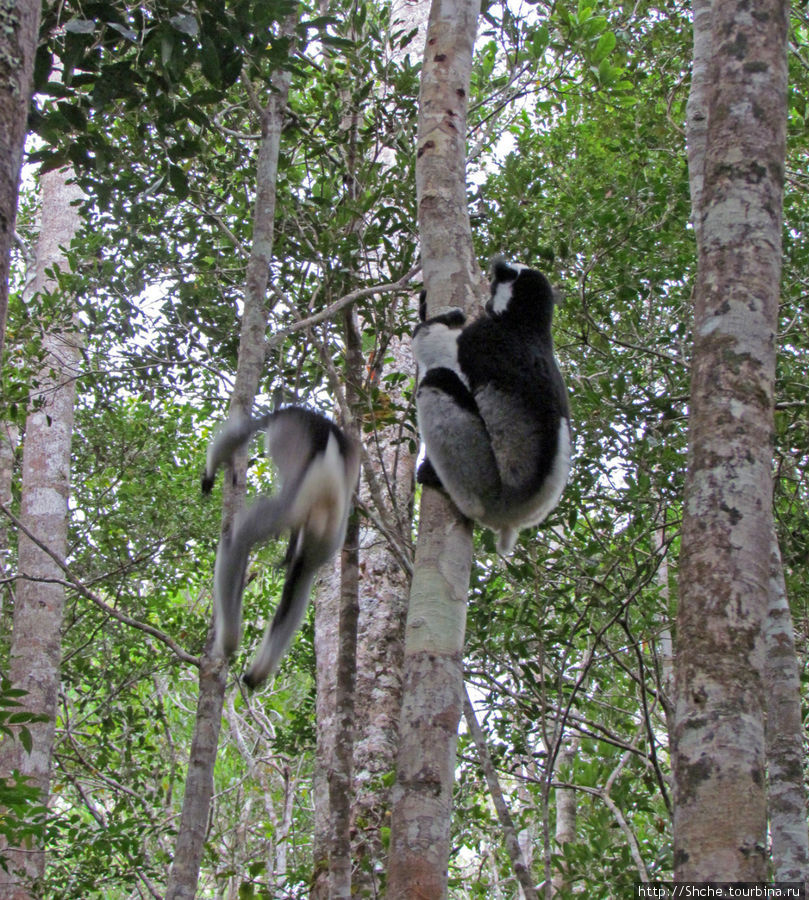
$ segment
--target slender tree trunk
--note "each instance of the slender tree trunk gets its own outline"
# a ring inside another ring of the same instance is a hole
[[[387,776],[395,769],[401,705],[405,622],[410,584],[409,571],[392,550],[389,540],[371,523],[364,523],[361,545],[360,611],[357,637],[356,734],[354,754],[354,800],[352,808],[353,834],[352,853],[354,860],[353,887],[358,896],[377,897],[381,892],[380,877],[387,867],[387,852],[384,834],[390,823],[391,790]],[[368,469],[384,496],[385,508],[376,511],[395,533],[397,542],[408,557],[411,540],[415,456],[410,451],[398,425],[374,429],[365,462],[367,489]],[[394,61],[423,51],[430,0],[395,0],[390,21],[400,22],[405,31],[418,28],[419,34],[408,47],[392,51]],[[415,368],[409,340],[393,336],[387,354],[392,372],[413,372]],[[393,404],[405,403],[402,385],[390,386]],[[363,495],[367,502],[379,501],[379,495],[366,489]],[[393,154],[383,154],[384,165],[390,167]]]
[[[329,863],[330,900],[350,900],[352,893],[351,839],[350,834],[354,736],[354,697],[356,666],[356,645],[358,608],[358,556],[359,522],[355,515],[349,523],[345,545],[341,555],[339,641],[338,654],[331,664],[336,665],[335,723],[337,730],[334,742],[334,756],[329,775],[329,804],[331,824]]]
[[[32,88],[33,67],[39,29],[41,4],[38,0],[0,0],[0,363],[3,357],[9,290],[9,272],[11,248],[14,238],[20,174]]]
[[[538,896],[531,873],[523,857],[518,838],[518,834],[500,785],[497,773],[488,750],[485,736],[479,724],[468,693],[464,690],[464,715],[471,735],[476,747],[479,761],[483,770],[503,835],[506,848],[523,896],[528,900],[538,900]]]
[[[9,670],[11,684],[28,692],[21,700],[26,711],[45,716],[45,721],[29,726],[33,741],[32,753],[26,754],[16,740],[0,743],[0,775],[7,778],[15,768],[31,778],[40,791],[43,804],[48,801],[61,661],[61,633],[65,592],[59,581],[64,574],[51,557],[25,535],[19,534],[18,571]],[[71,446],[74,411],[75,383],[80,357],[80,339],[72,324],[72,315],[66,313],[66,327],[55,326],[43,338],[44,361],[32,393],[23,446],[21,523],[61,559],[66,557]],[[64,169],[41,176],[42,207],[41,228],[38,241],[35,292],[58,291],[58,283],[47,273],[66,267],[64,252],[81,226],[79,208],[71,204],[82,196],[78,187],[67,183],[70,173]],[[45,868],[45,847],[9,848],[9,873],[0,869],[0,893],[10,900],[25,900],[43,895],[40,884]]]
[[[555,844],[561,850],[568,844],[574,844],[577,837],[576,828],[577,806],[575,790],[556,788],[555,793],[556,818],[555,827]],[[564,778],[565,772],[572,764],[578,750],[578,741],[574,738],[568,738],[561,747],[555,763],[555,771],[560,781]],[[571,871],[563,862],[554,869],[552,877],[552,895],[556,896],[570,890]]]
[[[335,756],[335,746],[338,739],[337,708],[336,704],[337,674],[334,662],[339,654],[340,588],[340,566],[336,560],[330,566],[323,569],[316,595],[315,626],[316,690],[316,752],[313,779],[314,821],[313,850],[313,872],[309,898],[313,900],[329,900],[332,821],[330,798],[330,772]]]
[[[704,183],[706,146],[708,130],[708,110],[710,82],[711,40],[711,0],[692,0],[693,36],[691,83],[686,109],[686,138],[692,215],[691,220],[699,246],[702,232],[703,189]]]
[[[355,514],[350,520],[341,557],[337,653],[332,662],[336,669],[334,726],[338,729],[334,737],[334,752],[328,774],[330,823],[329,860],[329,900],[350,900],[352,895],[351,814],[355,718],[355,699],[357,652],[357,628],[359,612],[359,521]],[[347,309],[344,314],[346,342],[346,405],[354,417],[357,408],[358,394],[355,385],[363,363],[360,336],[356,327],[353,310]]]
[[[797,663],[793,625],[787,596],[782,563],[777,537],[773,528],[771,538],[769,604],[765,629],[766,653],[766,726],[769,818],[775,881],[808,883],[809,877],[809,835],[807,831],[807,806],[803,775],[805,749],[800,694],[800,681]]]
[[[16,451],[19,441],[19,431],[17,427],[3,422],[0,426],[0,502],[7,510],[11,505]],[[5,617],[9,608],[6,598],[11,596],[11,589],[5,583],[11,568],[11,553],[8,524],[5,516],[0,513],[0,578],[3,582],[0,586],[0,631],[6,630]],[[12,630],[8,627],[8,633]]]
[[[714,0],[712,8],[706,137],[701,206],[693,211],[698,233],[699,268],[696,288],[688,472],[686,479],[680,573],[680,599],[676,659],[676,703],[673,741],[675,878],[679,881],[730,880],[764,881],[766,874],[766,813],[764,733],[764,621],[768,600],[775,339],[781,263],[782,186],[785,154],[787,5],[781,0],[758,0],[746,8],[730,0]],[[697,32],[704,27],[703,16],[694,23]]]
[[[289,72],[278,71],[272,76],[273,92],[263,113],[262,134],[257,163],[257,184],[251,253],[247,266],[244,308],[241,325],[237,372],[230,404],[231,415],[250,413],[265,361],[265,334],[267,322],[266,296],[273,243],[278,159],[284,112],[286,108],[290,79]],[[179,829],[165,900],[191,900],[195,897],[213,793],[213,779],[227,676],[227,662],[213,652],[213,626],[211,626],[200,663],[198,703]],[[245,449],[236,456],[224,482],[222,534],[227,532],[245,497],[247,453]]]
[[[424,489],[422,496],[418,539],[405,638],[404,686],[396,783],[394,787],[388,893],[390,900],[412,897],[439,898],[446,896],[452,792],[458,725],[463,705],[463,653],[467,594],[472,557],[471,526],[439,491]],[[479,278],[472,245],[465,190],[465,133],[470,74],[480,0],[433,0],[428,26],[420,96],[417,153],[417,192],[424,278],[429,306],[469,306],[478,294]]]

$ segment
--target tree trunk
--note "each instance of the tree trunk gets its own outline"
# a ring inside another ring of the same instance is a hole
[[[371,523],[364,523],[361,546],[360,608],[357,641],[357,673],[355,711],[354,785],[352,854],[354,861],[353,885],[356,896],[376,897],[382,893],[380,877],[387,867],[387,852],[384,834],[390,823],[391,788],[387,776],[395,769],[401,705],[405,622],[411,577],[404,563],[398,559],[385,535]],[[363,497],[369,503],[383,499],[385,508],[376,513],[387,522],[401,548],[410,548],[415,458],[401,432],[401,425],[375,428],[365,461],[366,474]],[[393,48],[392,59],[401,60],[405,55],[423,52],[430,0],[397,0],[392,7],[391,22],[400,22],[404,30],[418,29],[418,36],[406,48]],[[409,341],[393,335],[385,357],[391,359],[391,371],[412,373],[415,368]],[[403,384],[389,386],[393,404],[406,405]],[[379,492],[367,490],[368,469],[378,485],[384,486]],[[384,165],[390,169],[393,154],[383,154]]]
[[[309,900],[329,900],[330,880],[329,860],[331,849],[332,819],[329,791],[330,771],[334,760],[338,729],[336,710],[337,671],[334,664],[339,652],[340,589],[340,564],[335,560],[327,567],[323,567],[316,596],[315,625],[316,689],[316,751],[313,782],[314,818],[313,851],[313,872]]]
[[[273,244],[277,170],[284,111],[286,107],[290,80],[289,72],[279,71],[272,76],[273,91],[263,115],[262,135],[257,164],[257,184],[251,253],[247,266],[244,308],[241,325],[237,372],[230,404],[231,415],[250,413],[265,361],[265,334],[267,322],[266,295]],[[227,662],[213,653],[213,626],[211,626],[200,663],[198,703],[179,829],[165,900],[192,900],[195,896],[213,792],[213,777],[227,676]],[[236,455],[224,481],[222,535],[228,530],[245,497],[247,452],[245,448]]]
[[[773,528],[771,539],[769,604],[765,629],[766,653],[766,725],[768,784],[768,801],[774,877],[776,881],[806,883],[809,878],[809,836],[807,832],[807,808],[803,774],[805,753],[800,694],[800,681],[796,655],[793,625],[788,601],[778,540]]]
[[[395,769],[401,705],[405,622],[410,581],[409,574],[391,549],[389,542],[379,530],[369,526],[363,529],[361,552],[360,613],[357,638],[356,737],[354,752],[353,854],[355,862],[354,887],[359,896],[378,896],[381,891],[379,876],[386,868],[386,851],[383,833],[389,827],[391,791],[386,777]],[[371,468],[378,483],[387,486],[385,510],[378,510],[377,515],[385,517],[401,547],[409,547],[415,460],[401,437],[398,425],[376,430],[365,461],[366,471]],[[394,337],[388,351],[395,372],[413,372],[414,364],[407,344]],[[364,483],[366,502],[374,502]],[[394,402],[405,402],[403,397],[395,397]]]
[[[27,711],[44,716],[47,720],[29,725],[33,743],[32,753],[26,754],[17,740],[0,743],[0,774],[7,778],[14,769],[30,777],[40,791],[43,804],[48,800],[61,662],[61,631],[65,593],[60,581],[64,574],[51,557],[21,532],[18,545],[18,571],[9,670],[12,686],[29,692],[20,700]],[[75,383],[80,356],[80,340],[67,313],[67,327],[62,330],[56,326],[43,337],[44,360],[32,392],[23,445],[21,522],[31,533],[61,559],[66,557],[71,446],[74,411]],[[58,283],[48,273],[55,268],[66,269],[64,251],[80,228],[81,218],[77,205],[70,205],[82,197],[79,188],[67,183],[69,171],[49,172],[41,178],[42,208],[34,292],[58,292]],[[9,873],[0,869],[0,893],[11,900],[39,897],[42,893],[38,885],[45,872],[45,848],[9,848]]]
[[[761,0],[752,9],[727,0],[715,0],[712,6],[707,130],[701,208],[696,209],[699,261],[695,306],[688,471],[685,489],[680,575],[680,600],[676,660],[676,701],[673,749],[674,791],[674,867],[677,881],[734,880],[763,881],[766,877],[766,815],[764,733],[764,622],[768,595],[775,346],[781,259],[782,187],[785,155],[787,6],[780,0]],[[704,17],[694,23],[699,35]]]
[[[495,767],[488,750],[485,736],[477,720],[474,708],[465,689],[464,694],[464,715],[471,735],[476,747],[479,762],[483,771],[501,828],[506,848],[523,897],[527,900],[538,900],[538,894],[529,868],[524,860],[517,831],[501,788]],[[574,837],[575,835],[575,803],[574,805]]]
[[[348,524],[344,549],[341,554],[339,604],[337,627],[338,638],[337,653],[330,661],[336,670],[334,725],[336,729],[333,739],[334,750],[328,772],[328,792],[330,827],[329,846],[329,900],[350,900],[352,893],[351,828],[351,804],[353,789],[353,769],[357,656],[357,630],[359,611],[359,520],[354,514]],[[353,310],[347,309],[344,313],[346,352],[346,375],[345,402],[353,417],[356,413],[358,399],[357,382],[363,369],[361,339],[356,327]],[[356,123],[352,120],[352,130]]]
[[[393,900],[412,897],[439,898],[446,896],[452,792],[458,724],[463,704],[463,649],[468,585],[472,559],[471,526],[442,494],[426,487],[421,495],[420,522],[405,639],[404,682],[397,775],[393,795],[388,895]],[[479,277],[472,244],[465,190],[465,133],[470,74],[480,0],[433,0],[428,26],[420,96],[416,180],[424,280],[430,305],[469,307],[477,295]]]
[[[3,357],[9,290],[10,253],[14,238],[20,174],[32,88],[33,68],[38,36],[41,7],[39,0],[0,0],[0,363]]]
[[[565,846],[574,844],[577,838],[576,825],[577,810],[576,791],[556,787],[555,794],[556,815],[555,832],[555,843],[560,852]],[[561,781],[575,759],[578,749],[578,741],[574,738],[568,738],[559,749],[554,769]],[[571,872],[566,864],[562,863],[556,866],[552,875],[552,896],[560,896],[570,891],[571,885]]]

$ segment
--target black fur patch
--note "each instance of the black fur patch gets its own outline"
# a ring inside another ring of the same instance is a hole
[[[480,413],[472,395],[457,373],[446,367],[436,367],[428,371],[420,383],[419,388],[428,387],[441,391],[451,397],[459,407],[479,417]]]
[[[443,490],[443,485],[429,458],[425,458],[417,469],[417,483],[437,489]]]
[[[281,598],[273,619],[273,624],[279,624],[285,620],[291,611],[293,598],[296,584],[300,578],[304,568],[304,562],[303,557],[299,556],[294,558],[288,568]]]

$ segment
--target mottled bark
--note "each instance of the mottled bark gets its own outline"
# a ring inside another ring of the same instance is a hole
[[[409,897],[438,898],[446,896],[452,790],[458,727],[463,701],[462,657],[465,629],[466,603],[472,555],[471,526],[442,494],[426,488],[422,495],[419,532],[405,638],[404,683],[396,782],[394,786],[388,888],[390,900]],[[429,19],[420,93],[416,175],[423,271],[429,306],[470,306],[476,296],[479,278],[472,245],[465,190],[465,136],[469,83],[479,7],[479,0],[433,0]]]
[[[806,883],[809,878],[809,835],[807,831],[807,805],[803,774],[805,750],[800,693],[800,680],[797,662],[793,624],[786,592],[782,562],[777,537],[773,528],[770,548],[769,603],[765,628],[766,656],[766,726],[768,785],[768,802],[773,870],[776,881]]]
[[[32,752],[27,755],[16,740],[0,743],[0,775],[7,777],[15,769],[30,777],[46,803],[49,792],[61,659],[61,632],[65,594],[61,569],[51,557],[21,532],[18,545],[18,568],[9,669],[11,684],[28,692],[22,699],[23,708],[47,719],[29,726],[33,742]],[[66,314],[67,328],[53,330],[43,336],[44,360],[36,379],[24,435],[20,521],[27,530],[61,559],[66,556],[70,475],[70,456],[74,411],[75,383],[80,357],[80,339]],[[40,233],[37,246],[35,292],[58,291],[58,283],[46,273],[66,267],[64,251],[80,228],[81,216],[75,204],[82,192],[68,182],[69,173],[63,169],[41,176],[42,209]],[[11,900],[22,900],[42,896],[38,883],[45,871],[45,851],[43,847],[9,848],[9,873],[0,870],[0,893]]]
[[[265,334],[267,322],[266,297],[273,243],[278,159],[284,112],[286,108],[290,79],[289,72],[276,72],[272,78],[273,92],[262,115],[262,138],[258,153],[251,253],[247,264],[244,307],[241,325],[237,372],[230,404],[231,415],[248,414],[251,410],[265,361]],[[194,900],[213,794],[213,778],[227,677],[227,662],[213,652],[213,628],[212,624],[200,662],[198,702],[180,823],[166,893],[166,900]],[[243,504],[245,494],[247,453],[246,449],[237,454],[226,472],[223,497],[222,535],[230,528],[234,517]],[[289,21],[288,28],[294,28],[294,21]]]
[[[357,649],[357,630],[359,611],[359,521],[355,514],[350,521],[341,558],[337,655],[331,660],[336,672],[334,724],[337,730],[334,739],[334,751],[328,777],[331,830],[329,842],[329,900],[350,900],[352,895],[351,814],[353,787],[353,767]],[[363,370],[361,339],[356,327],[353,310],[347,309],[344,313],[347,371],[345,397],[347,408],[355,413],[358,400],[357,379]]]
[[[8,286],[11,249],[14,238],[20,174],[32,88],[33,67],[39,28],[41,4],[38,0],[0,0],[0,363],[3,357],[9,290]]]
[[[359,896],[377,897],[381,892],[380,876],[388,866],[383,830],[389,828],[391,792],[387,776],[395,769],[401,705],[405,622],[411,577],[396,556],[384,534],[370,523],[363,529],[361,548],[360,613],[358,627],[356,706],[356,737],[354,753],[355,792],[352,814],[353,829],[354,889]],[[367,443],[363,499],[373,505],[373,496],[382,493],[385,509],[376,511],[394,531],[400,548],[410,548],[415,458],[401,432],[401,425],[375,429],[372,440]],[[392,6],[391,19],[405,30],[418,29],[418,35],[409,46],[391,52],[394,60],[423,53],[430,0],[398,0]],[[386,356],[392,358],[392,371],[413,373],[415,368],[409,339],[392,338]],[[400,384],[392,389],[392,402],[405,402]],[[368,472],[377,485],[383,486],[379,493],[368,490]],[[382,155],[385,166],[392,165],[393,151]]]
[[[708,120],[708,93],[710,86],[711,32],[711,0],[692,0],[693,41],[690,89],[686,109],[686,141],[692,214],[691,218],[698,244],[701,233],[701,219]]]
[[[316,752],[313,779],[314,819],[313,850],[314,865],[310,891],[310,900],[329,900],[329,860],[332,828],[329,792],[330,771],[333,763],[338,732],[336,709],[337,670],[334,664],[339,652],[340,588],[340,564],[336,561],[321,571],[315,603],[316,707]]]
[[[354,888],[359,895],[377,896],[381,890],[379,878],[387,863],[382,831],[390,824],[390,783],[387,777],[395,768],[401,703],[405,621],[410,583],[409,575],[398,561],[385,537],[373,526],[363,528],[361,549],[360,612],[358,628],[356,704],[356,741],[354,751],[353,856],[355,861]],[[396,425],[375,431],[372,441],[367,442],[366,471],[371,468],[378,484],[384,485],[385,515],[401,546],[408,547],[411,524],[414,469],[415,460]],[[414,366],[409,345],[394,338],[388,352],[397,372],[413,371]],[[371,502],[366,480],[363,486],[366,502]]]
[[[675,879],[682,881],[766,879],[766,815],[764,742],[763,627],[768,595],[775,342],[781,261],[782,186],[785,156],[787,7],[783,0],[760,0],[744,7],[730,0],[715,0],[712,6],[706,137],[701,208],[693,211],[699,234],[690,417],[689,460],[684,499],[676,667],[676,702],[673,741]]]

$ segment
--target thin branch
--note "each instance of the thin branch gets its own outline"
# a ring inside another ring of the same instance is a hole
[[[484,773],[503,833],[505,845],[511,859],[512,867],[527,900],[538,900],[538,895],[528,867],[525,862],[519,843],[516,829],[502,791],[496,771],[487,747],[486,738],[476,717],[474,709],[466,689],[464,689],[464,715],[476,746],[480,763]]]
[[[179,646],[173,638],[153,626],[130,617],[109,605],[89,589],[73,572],[64,560],[36,537],[4,504],[0,503],[0,511],[41,550],[52,559],[65,574],[68,580],[52,579],[64,586],[75,590],[111,617],[127,625],[150,635],[169,647],[181,661],[199,668],[200,663],[199,658],[192,655]],[[29,578],[23,572],[18,577]]]
[[[345,307],[357,301],[373,295],[403,290],[420,270],[420,266],[415,266],[396,282],[362,288],[347,294],[316,314],[295,323],[274,333],[266,342],[266,351],[268,352],[276,347],[291,334],[301,331],[330,318]]]

